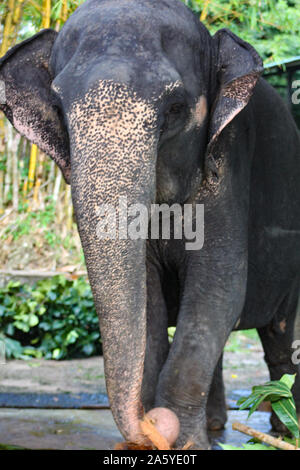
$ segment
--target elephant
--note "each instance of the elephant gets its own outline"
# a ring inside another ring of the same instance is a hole
[[[210,449],[206,426],[221,426],[226,418],[221,371],[224,346],[232,330],[256,328],[259,333],[272,379],[278,379],[285,373],[298,373],[293,389],[296,406],[300,413],[300,382],[298,366],[292,363],[292,339],[300,279],[300,134],[286,105],[271,86],[262,78],[263,63],[255,49],[226,28],[212,35],[184,3],[176,0],[86,0],[69,18],[59,33],[48,28],[12,48],[0,61],[1,109],[18,132],[36,144],[56,162],[71,187],[73,205],[101,331],[107,391],[114,420],[126,441],[146,445],[150,444],[141,431],[140,421],[151,408],[167,408],[177,415],[181,426],[176,445],[179,449],[190,439],[194,449]],[[125,236],[118,227],[113,238],[98,236],[102,206],[115,207],[117,217],[121,215],[120,198],[126,199],[129,208],[138,205],[147,209],[146,221],[150,222],[153,204],[193,208],[191,223],[195,229],[197,207],[204,207],[204,242],[196,249],[187,248],[188,236],[176,237],[175,229],[188,223],[185,218],[176,219],[168,237]],[[168,326],[177,326],[173,342],[168,341]]]

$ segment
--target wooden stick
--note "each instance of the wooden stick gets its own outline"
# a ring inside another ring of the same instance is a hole
[[[159,433],[159,432],[154,425],[152,420],[146,416],[144,416],[143,420],[140,421],[140,426],[143,433],[152,443],[155,447],[156,449],[161,450],[171,450],[171,448],[166,438]]]
[[[231,425],[233,430],[237,430],[245,434],[255,438],[259,440],[260,441],[275,447],[282,450],[300,450],[299,448],[295,447],[295,446],[283,441],[279,438],[276,438],[267,434],[263,433],[252,428],[239,422],[235,422]]]

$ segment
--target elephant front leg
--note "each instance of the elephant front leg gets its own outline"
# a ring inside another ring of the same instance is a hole
[[[207,402],[215,368],[221,355],[227,339],[242,309],[246,286],[246,263],[237,259],[237,265],[244,268],[239,270],[216,273],[215,265],[211,272],[207,265],[206,273],[212,272],[215,278],[209,280],[203,269],[202,285],[197,271],[193,273],[185,279],[185,287],[180,309],[176,332],[167,360],[160,374],[156,397],[156,406],[162,406],[172,409],[177,415],[180,421],[180,436],[176,444],[180,448],[188,441],[192,441],[195,449],[206,449],[210,447],[207,435],[206,412]]]
[[[167,310],[162,290],[160,276],[157,267],[149,261],[147,264],[147,333],[146,350],[144,366],[144,372],[142,388],[142,402],[146,412],[153,408],[155,400],[155,396],[159,375],[167,357],[169,349],[168,332],[168,323]]]
[[[225,390],[223,378],[223,353],[218,362],[214,372],[213,378],[210,389],[208,398],[206,414],[207,420],[207,429],[210,431],[218,431],[224,429],[227,418],[227,411],[225,395]]]

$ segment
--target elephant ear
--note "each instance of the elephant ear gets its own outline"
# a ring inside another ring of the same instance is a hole
[[[254,48],[226,29],[222,29],[215,34],[213,39],[215,50],[217,66],[217,82],[218,94],[214,104],[210,122],[209,139],[209,150],[211,150],[218,137],[222,131],[244,108],[248,103],[253,93],[254,88],[263,70],[263,65],[262,60]]]
[[[54,95],[51,89],[52,78],[49,64],[52,47],[58,33],[50,29],[45,29],[29,39],[22,42],[11,49],[0,60],[0,107],[17,131],[35,144],[55,161],[62,171],[66,181],[70,183],[70,164],[68,135],[63,118],[55,102]]]

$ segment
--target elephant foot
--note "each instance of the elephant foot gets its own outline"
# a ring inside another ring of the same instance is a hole
[[[226,419],[224,419],[221,417],[214,417],[212,418],[207,420],[207,427],[208,431],[214,431],[212,432],[219,431],[225,429],[225,427]]]
[[[211,446],[206,435],[192,435],[184,436],[186,435],[181,435],[176,442],[176,444],[175,448],[179,450],[211,450]]]
[[[210,450],[211,446],[208,438],[205,421],[201,420],[198,421],[196,417],[189,418],[181,416],[180,423],[180,433],[178,438],[176,442],[176,449],[184,449],[187,445],[189,450]]]
[[[210,431],[219,431],[224,429],[227,419],[227,413],[225,407],[223,407],[219,409],[208,407],[206,416],[207,418],[207,430]]]

